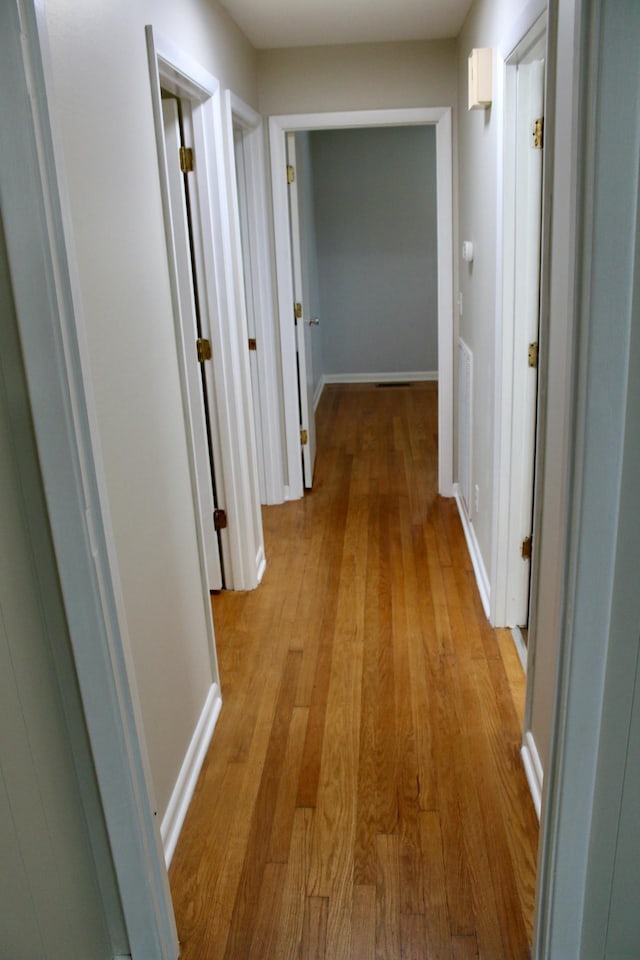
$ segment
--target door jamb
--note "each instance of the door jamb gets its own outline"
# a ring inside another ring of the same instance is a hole
[[[220,86],[218,81],[195,61],[150,26],[146,29],[156,139],[159,143],[162,136],[160,97],[160,82],[179,97],[190,100],[196,161],[195,174],[204,274],[199,290],[201,296],[203,330],[208,329],[213,351],[212,362],[206,365],[209,396],[216,399],[209,414],[216,417],[221,450],[222,478],[216,477],[217,487],[227,513],[228,527],[221,541],[229,546],[224,555],[226,584],[231,590],[255,589],[261,578],[265,564],[250,395],[250,377],[247,350],[246,317],[239,307],[231,259],[227,254],[231,248],[230,225]],[[159,149],[160,170],[164,159]]]
[[[245,196],[248,214],[249,273],[246,279],[253,289],[255,303],[261,306],[255,313],[256,341],[257,398],[255,424],[257,451],[262,460],[266,504],[281,504],[284,500],[284,484],[282,436],[279,390],[278,351],[279,333],[276,320],[276,305],[272,262],[266,168],[265,133],[263,118],[229,89],[225,94],[225,110],[227,130],[230,134],[230,151],[227,164],[230,176],[229,196],[231,205],[232,227],[236,235],[234,243],[239,264],[244,263],[241,245],[238,192],[241,188],[235,178],[234,127],[241,129],[246,169]]]
[[[532,42],[546,31],[546,11],[537,2],[528,6],[528,18],[520,20],[508,39],[503,60],[499,64],[496,80],[498,91],[495,98],[504,103],[504,108],[499,117],[497,183],[503,187],[498,191],[497,228],[497,272],[496,279],[497,305],[495,351],[496,388],[494,402],[494,470],[493,521],[490,619],[494,626],[508,625],[508,579],[510,535],[509,520],[512,513],[513,484],[511,419],[509,415],[514,402],[513,361],[512,339],[507,321],[509,311],[507,306],[513,293],[508,271],[505,267],[507,246],[504,239],[515,222],[515,202],[505,183],[505,176],[512,182],[506,119],[508,78],[507,71],[515,65],[517,48],[530,36]],[[535,588],[535,572],[534,557],[531,569],[531,597]],[[544,375],[544,365],[540,363],[538,373],[540,391]],[[533,632],[530,628],[528,641],[530,650],[534,641]]]
[[[172,905],[157,822],[153,816],[153,796],[141,722],[99,444],[70,222],[70,207],[63,175],[62,153],[49,96],[52,86],[45,13],[41,0],[17,0],[0,8],[3,54],[0,65],[3,84],[17,95],[6,99],[4,118],[15,134],[0,146],[0,190],[18,327],[23,348],[28,388],[48,511],[77,675],[132,955],[174,960],[179,950]]]
[[[213,527],[214,501],[203,389],[198,361],[193,348],[193,341],[196,334],[195,298],[196,272],[192,268],[189,246],[184,175],[180,172],[178,163],[180,134],[177,130],[177,143],[170,143],[164,126],[163,140],[157,142],[158,156],[162,153],[164,178],[161,172],[161,189],[165,219],[165,231],[177,353],[179,361],[180,379],[192,495],[196,509],[197,537],[200,566],[203,581],[211,590],[222,589],[222,543],[214,542],[215,532]],[[163,111],[169,102],[175,105],[177,121],[180,100],[162,100]],[[172,165],[169,158],[170,147],[175,151]],[[211,619],[210,611],[205,610],[205,622]],[[198,232],[193,229],[194,243]],[[210,541],[207,546],[207,531]]]
[[[439,428],[438,489],[441,496],[452,497],[453,489],[453,263],[452,148],[451,107],[437,107],[334,112],[270,116],[269,131],[276,262],[276,269],[285,420],[285,444],[288,473],[287,499],[299,499],[303,494],[297,391],[295,329],[293,321],[293,284],[291,267],[286,169],[286,132],[363,127],[378,127],[434,124],[436,128],[438,277],[438,406]]]

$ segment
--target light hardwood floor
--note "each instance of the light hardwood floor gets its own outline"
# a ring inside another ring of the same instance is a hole
[[[529,957],[534,895],[537,822],[519,756],[524,679],[508,633],[493,631],[484,617],[454,503],[437,497],[437,393],[435,383],[403,388],[327,386],[318,411],[318,455],[314,488],[302,501],[263,509],[268,567],[262,587],[249,594],[222,593],[213,602],[224,706],[169,873],[184,960],[432,960],[516,960]]]

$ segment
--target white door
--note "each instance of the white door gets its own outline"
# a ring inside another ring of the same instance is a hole
[[[192,262],[192,247],[183,174],[180,167],[181,135],[177,100],[170,98],[162,100],[164,132],[175,257],[177,269],[184,357],[186,370],[185,412],[193,443],[194,481],[194,499],[199,509],[206,559],[209,590],[221,590],[223,583],[219,536],[214,526],[215,490],[214,459],[202,375],[196,349],[198,326],[196,291]]]
[[[309,317],[306,310],[308,303],[302,253],[300,208],[296,177],[296,161],[295,134],[287,133],[287,156],[289,191],[289,206],[294,302],[292,308],[296,329],[298,385],[303,471],[305,488],[311,488],[316,454],[316,444],[310,327],[318,323],[318,318]]]
[[[512,438],[514,485],[513,532],[511,536],[513,555],[510,581],[512,624],[526,627],[528,620],[531,560],[527,544],[531,544],[532,529],[538,373],[537,358],[540,294],[541,209],[542,205],[542,145],[539,139],[544,133],[536,124],[543,118],[544,84],[544,60],[535,61],[518,65],[517,77],[516,184],[514,315],[514,376],[518,401],[514,406]]]

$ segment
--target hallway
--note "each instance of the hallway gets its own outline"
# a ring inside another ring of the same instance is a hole
[[[454,502],[437,498],[437,384],[417,383],[407,387],[326,386],[317,414],[318,450],[314,488],[303,500],[263,509],[268,565],[262,587],[251,593],[224,593],[212,599],[224,705],[172,863],[170,876],[183,960],[295,960],[421,960],[425,958],[511,960],[528,958],[532,924],[538,827],[519,754],[524,681],[507,632],[493,632],[483,614]]]

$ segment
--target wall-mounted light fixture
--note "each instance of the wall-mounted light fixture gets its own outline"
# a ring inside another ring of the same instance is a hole
[[[490,106],[492,102],[492,70],[493,52],[491,48],[474,48],[471,52],[468,59],[468,99],[469,109],[484,109]]]

